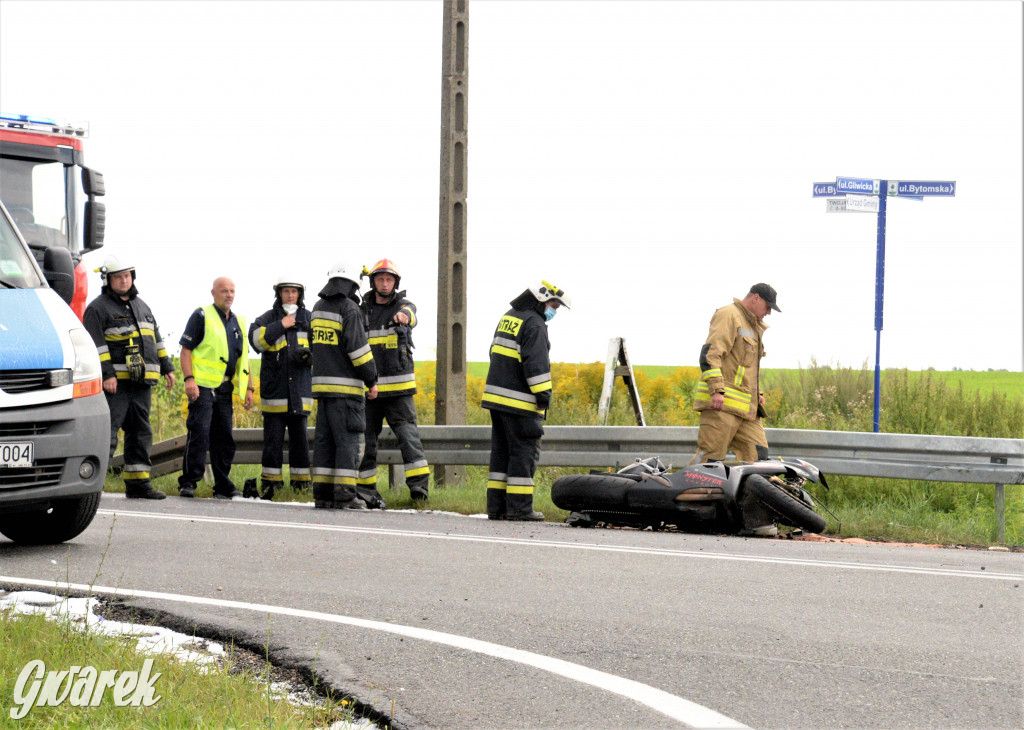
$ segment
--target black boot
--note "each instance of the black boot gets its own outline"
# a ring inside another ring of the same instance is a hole
[[[543,521],[544,517],[543,513],[533,510],[533,498],[532,494],[506,494],[505,501],[505,519],[511,521]]]
[[[257,478],[250,478],[245,480],[243,487],[243,496],[248,499],[256,499],[259,495],[257,485]]]
[[[140,485],[126,486],[125,494],[127,499],[142,499],[161,500],[166,498],[166,494],[154,488],[150,484]]]
[[[413,486],[409,488],[410,492],[410,496],[413,501],[426,501],[428,498],[428,490],[424,487],[417,487]]]
[[[355,487],[346,485],[345,486],[337,485],[332,488],[333,496],[333,509],[359,510],[366,510],[368,505],[359,495]],[[381,509],[383,509],[383,500],[381,500]]]
[[[334,496],[333,495],[334,490],[333,485],[317,483],[313,485],[313,495],[316,509],[329,509],[333,507]]]
[[[505,519],[506,511],[506,491],[501,489],[487,488],[487,507],[486,505],[488,519],[493,520],[501,520]]]
[[[386,502],[377,490],[375,486],[368,486],[364,485],[355,487],[356,498],[364,503],[367,508],[372,509],[380,509],[382,510],[386,508]]]
[[[531,512],[517,515],[506,515],[505,520],[510,521],[536,521],[540,522],[545,520],[544,514],[538,511],[531,510]]]
[[[742,520],[742,529],[738,532],[739,536],[774,537],[779,533],[775,522],[776,516],[762,504],[750,490],[745,490],[739,500]]]

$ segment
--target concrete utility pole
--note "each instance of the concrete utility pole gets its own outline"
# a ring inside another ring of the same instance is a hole
[[[435,424],[453,425],[466,423],[466,361],[465,338],[467,314],[466,292],[467,270],[466,221],[468,96],[468,0],[445,0],[443,10],[441,145],[440,184],[437,349],[435,405]],[[453,484],[462,480],[463,466],[434,465],[435,484]]]

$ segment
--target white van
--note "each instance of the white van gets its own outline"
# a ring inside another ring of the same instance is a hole
[[[110,430],[109,410],[102,389],[99,356],[89,335],[68,306],[74,292],[74,268],[68,250],[57,247],[47,248],[42,271],[0,202],[0,533],[16,542],[30,544],[59,543],[77,536],[90,524],[98,508],[108,462]]]

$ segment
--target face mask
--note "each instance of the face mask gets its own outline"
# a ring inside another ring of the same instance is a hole
[[[297,312],[298,306],[297,304],[292,304],[282,303],[282,307],[287,315],[293,315]]]
[[[545,319],[548,323],[553,319],[558,309],[547,307],[545,310]]]

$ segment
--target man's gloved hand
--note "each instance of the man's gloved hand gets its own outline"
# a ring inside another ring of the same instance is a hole
[[[292,358],[295,363],[301,366],[307,367],[311,367],[311,349],[304,347],[300,347],[293,352]]]

